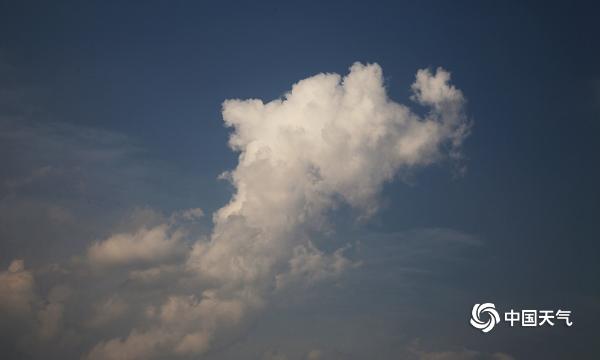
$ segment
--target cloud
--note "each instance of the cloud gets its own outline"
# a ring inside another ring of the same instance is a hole
[[[62,304],[58,303],[49,303],[40,311],[38,317],[40,321],[39,331],[41,339],[50,339],[54,337],[58,332],[60,327],[63,316],[64,308]]]
[[[93,327],[97,327],[102,326],[121,317],[124,313],[128,310],[129,306],[122,298],[116,295],[113,295],[105,299],[94,304],[93,309],[93,316],[89,321],[89,325]]]
[[[88,257],[91,264],[95,266],[127,265],[133,263],[150,263],[164,261],[177,255],[182,253],[184,249],[181,239],[183,235],[179,230],[171,231],[170,227],[166,224],[162,224],[151,228],[142,227],[133,233],[122,233],[114,235],[105,240],[92,244],[88,250]]]
[[[69,331],[60,331],[69,323],[71,333],[86,330],[90,333],[77,338],[78,349],[88,345],[85,359],[141,359],[183,357],[199,357],[236,339],[270,303],[281,298],[277,294],[284,289],[306,289],[320,283],[338,281],[344,273],[361,263],[351,257],[352,245],[320,246],[316,238],[330,238],[334,231],[328,215],[341,205],[348,206],[360,217],[366,219],[378,211],[381,188],[397,176],[445,159],[459,160],[461,145],[468,133],[469,124],[464,113],[465,100],[461,92],[449,83],[450,75],[443,69],[419,71],[412,87],[415,102],[430,109],[425,115],[419,115],[408,107],[388,98],[381,68],[376,64],[366,65],[355,63],[345,77],[335,74],[319,74],[298,82],[281,98],[265,103],[260,100],[225,100],[222,111],[225,124],[232,129],[229,146],[239,154],[238,166],[223,175],[235,188],[230,202],[213,214],[213,229],[208,235],[190,238],[187,226],[205,215],[200,208],[178,211],[167,217],[146,209],[136,211],[130,221],[102,235],[84,250],[84,255],[66,264],[69,279],[82,297],[76,303],[71,297],[48,294],[42,302],[33,294],[33,276],[18,262],[7,271],[0,274],[0,304],[22,307],[24,312],[35,313],[35,323],[42,337],[67,341]],[[71,155],[69,146],[62,148],[55,131],[27,130],[24,134],[16,130],[4,137],[18,144],[20,136],[31,137],[49,133],[53,148],[76,165],[90,161],[107,164],[137,150],[122,146],[123,139],[109,137],[109,143]],[[8,188],[12,196],[42,179],[65,172],[54,165],[44,170],[41,162],[35,171],[27,171]],[[98,272],[88,272],[86,267],[111,270],[111,276],[102,277]],[[63,275],[52,273],[54,282],[61,283]],[[111,152],[113,141],[125,150]],[[110,327],[116,323],[127,324],[127,329]],[[81,184],[82,193],[88,192],[85,184]],[[57,130],[69,132],[73,129],[66,127]],[[81,139],[97,138],[94,133]],[[4,287],[20,290],[3,292]],[[308,358],[319,358],[316,351]]]
[[[455,152],[465,134],[466,120],[462,112],[464,98],[460,92],[448,84],[449,74],[440,68],[435,75],[420,71],[413,87],[418,100],[434,108],[429,116],[421,118],[408,108],[389,99],[384,86],[381,68],[377,64],[367,65],[355,63],[343,80],[338,74],[320,74],[299,82],[282,98],[265,104],[259,100],[226,100],[223,105],[223,117],[226,124],[234,129],[230,139],[230,146],[240,153],[238,167],[227,175],[237,190],[230,203],[214,215],[215,228],[210,242],[197,244],[187,264],[202,276],[228,283],[269,283],[278,267],[287,263],[301,239],[307,229],[318,228],[327,212],[339,199],[368,215],[377,209],[377,195],[383,184],[391,180],[398,171],[430,163],[441,158],[443,147],[448,141]]]
[[[135,281],[146,283],[155,283],[164,279],[177,275],[181,267],[175,264],[176,265],[161,265],[144,269],[137,270],[133,270],[129,272],[129,279]]]
[[[0,272],[0,313],[22,316],[29,315],[32,311],[32,307],[35,301],[34,286],[34,279],[33,275],[30,271],[25,270],[24,261],[20,259],[12,261],[6,271]]]
[[[188,209],[180,211],[174,214],[175,219],[176,218],[180,218],[184,220],[196,220],[204,216],[204,211],[200,208],[191,208],[193,209]]]
[[[0,108],[0,158],[4,168],[0,175],[0,239],[0,254],[5,255],[4,262],[16,257],[26,258],[28,263],[58,262],[73,255],[85,251],[92,240],[105,239],[112,234],[132,231],[138,228],[132,225],[126,228],[115,229],[114,224],[123,221],[129,221],[131,210],[136,207],[161,209],[165,208],[182,208],[182,201],[196,202],[189,196],[209,175],[200,175],[189,172],[183,174],[172,165],[151,155],[149,151],[140,145],[137,137],[91,127],[52,121],[41,113],[39,117],[27,116],[17,119],[7,116]],[[200,212],[199,208],[182,215],[185,221],[196,221]],[[215,180],[211,178],[209,183],[216,184]]]
[[[34,352],[33,344],[42,345],[55,338],[63,328],[65,305],[72,292],[69,286],[63,285],[56,285],[49,288],[44,296],[40,296],[33,271],[26,269],[23,259],[16,259],[11,262],[7,271],[0,272],[0,332],[2,336],[1,346],[5,347],[4,341],[11,341],[9,349],[20,346],[28,353]]]
[[[135,329],[124,339],[114,339],[97,344],[88,355],[86,359],[144,359],[171,353],[180,355],[201,354],[207,351],[214,335],[226,328],[236,326],[239,322],[244,312],[243,308],[246,304],[241,299],[235,300],[220,300],[214,292],[207,290],[202,295],[201,300],[194,296],[170,296],[159,309],[157,313],[149,314],[157,317],[157,324],[149,329],[143,330]]]
[[[441,68],[434,74],[425,70],[419,71],[412,87],[415,100],[432,110],[422,118],[405,106],[395,102],[387,97],[381,68],[376,64],[366,65],[355,63],[346,77],[335,74],[319,74],[296,83],[283,98],[264,103],[260,100],[226,100],[223,105],[223,117],[227,126],[233,128],[229,143],[232,149],[240,153],[237,168],[223,176],[232,182],[236,191],[231,201],[214,214],[214,229],[209,242],[197,242],[187,262],[188,270],[213,287],[219,298],[242,300],[240,294],[252,293],[258,304],[268,301],[272,289],[292,283],[311,282],[335,278],[352,265],[338,250],[329,255],[314,247],[310,239],[311,231],[322,231],[327,213],[341,203],[347,203],[365,216],[371,215],[378,207],[378,194],[382,186],[400,172],[443,159],[445,150],[456,158],[469,126],[463,111],[465,100],[461,92],[449,84],[450,74]],[[259,310],[251,306],[243,306],[248,311]]]
[[[124,341],[112,340],[96,346],[90,356],[120,347],[127,353],[141,342],[154,349],[161,345],[176,353],[200,354],[206,352],[223,328],[239,326],[247,316],[263,308],[274,289],[296,284],[307,284],[334,279],[354,264],[339,250],[329,254],[317,249],[311,241],[310,232],[322,230],[327,212],[343,201],[367,217],[377,210],[377,196],[384,183],[393,179],[398,172],[444,159],[444,148],[457,155],[468,126],[462,110],[465,101],[461,92],[448,84],[449,74],[441,68],[434,74],[421,70],[413,87],[415,101],[431,107],[431,112],[423,118],[387,97],[381,69],[377,64],[365,65],[355,63],[344,78],[336,74],[320,74],[299,82],[282,98],[265,104],[259,100],[226,100],[223,105],[223,117],[227,126],[233,128],[229,143],[233,150],[240,152],[238,167],[224,176],[232,182],[236,191],[230,202],[213,215],[214,229],[208,241],[197,241],[186,263],[187,271],[205,287],[200,297],[170,296],[162,305],[158,323],[144,331],[135,329]],[[92,262],[116,263],[164,258],[175,242],[167,237],[165,226],[148,231],[144,229],[134,234],[121,234],[90,247],[89,257]],[[159,339],[152,334],[171,334]],[[191,213],[181,213],[183,219]]]
[[[360,263],[354,263],[347,259],[343,254],[344,248],[337,249],[330,255],[323,252],[316,248],[310,241],[307,245],[301,245],[294,248],[292,257],[289,261],[290,271],[276,275],[276,289],[280,290],[293,286],[305,287],[326,280],[335,279],[350,267],[356,266]]]
[[[163,333],[159,331],[150,331],[141,333],[134,329],[129,336],[125,340],[115,339],[100,343],[95,346],[86,357],[87,360],[110,360],[125,359],[129,360],[146,359],[150,358],[156,355],[162,343],[171,338],[169,334]]]

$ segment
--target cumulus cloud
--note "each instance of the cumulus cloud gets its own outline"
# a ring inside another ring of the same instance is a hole
[[[25,268],[24,260],[18,259],[11,262],[7,271],[0,272],[0,331],[4,340],[9,338],[23,346],[45,343],[55,338],[63,328],[65,305],[72,293],[71,287],[64,285],[53,285],[42,297],[38,292],[34,272]]]
[[[151,263],[163,261],[178,254],[181,254],[184,249],[181,240],[183,234],[177,230],[172,231],[168,224],[161,224],[152,228],[143,227],[132,233],[122,233],[114,235],[105,240],[92,244],[88,251],[88,257],[92,265],[97,266],[124,265],[139,262]]]
[[[428,116],[421,118],[405,106],[390,100],[386,95],[381,68],[377,64],[365,65],[355,63],[345,78],[335,74],[320,74],[299,82],[282,98],[265,104],[260,100],[226,100],[223,105],[223,117],[226,124],[234,129],[230,139],[230,146],[240,153],[238,167],[227,175],[237,190],[230,203],[214,214],[215,227],[210,243],[197,243],[187,265],[204,277],[209,277],[229,283],[264,283],[272,280],[275,269],[289,261],[305,230],[319,226],[326,212],[340,199],[368,215],[377,209],[377,195],[383,183],[392,179],[398,171],[420,165],[425,165],[441,158],[446,144],[455,152],[466,134],[467,122],[461,109],[465,101],[460,91],[448,84],[449,74],[440,68],[435,74],[420,70],[413,88],[417,100],[433,108]]]
[[[122,298],[116,295],[113,295],[109,297],[98,302],[93,305],[93,313],[92,317],[89,321],[89,325],[93,327],[97,327],[102,326],[121,317],[127,310],[129,306]]]
[[[48,340],[56,336],[62,327],[63,318],[65,309],[65,302],[68,300],[72,293],[71,288],[65,285],[57,285],[51,289],[44,304],[38,312],[39,328],[38,326],[40,339]]]
[[[238,167],[225,175],[237,189],[231,201],[214,214],[214,228],[210,241],[196,243],[187,263],[188,270],[214,286],[214,291],[221,297],[239,299],[239,294],[253,293],[259,304],[268,297],[271,289],[306,280],[310,282],[335,278],[353,264],[339,250],[329,255],[314,247],[309,232],[322,229],[326,213],[343,201],[367,216],[377,209],[377,196],[382,186],[399,172],[428,164],[444,158],[444,151],[456,157],[469,126],[463,111],[465,100],[461,92],[449,84],[450,74],[441,68],[433,74],[426,70],[419,71],[412,87],[416,101],[431,108],[425,118],[387,97],[381,68],[376,64],[366,65],[355,63],[346,77],[335,74],[320,74],[298,82],[282,98],[266,103],[260,100],[226,100],[223,105],[223,117],[227,126],[233,128],[229,143],[232,149],[240,153]]]
[[[228,100],[223,103],[223,120],[233,130],[229,143],[232,149],[240,153],[237,168],[223,175],[235,186],[235,193],[230,202],[213,215],[214,229],[208,241],[197,241],[186,262],[186,271],[205,287],[200,296],[171,296],[163,303],[156,324],[144,330],[136,329],[124,340],[114,339],[97,345],[89,356],[110,358],[115,349],[135,357],[136,349],[145,348],[141,356],[148,357],[148,348],[182,354],[203,354],[223,329],[241,324],[246,317],[264,307],[273,291],[296,284],[304,285],[334,279],[355,264],[343,255],[344,248],[328,253],[316,248],[311,239],[311,232],[323,230],[326,213],[343,201],[367,217],[376,211],[380,188],[398,173],[442,159],[449,154],[455,157],[469,128],[463,110],[465,100],[461,92],[449,84],[450,74],[441,68],[433,74],[426,70],[419,71],[412,87],[415,101],[431,109],[425,118],[387,97],[381,68],[375,64],[366,65],[355,63],[346,77],[335,74],[319,74],[296,83],[284,97],[267,103],[257,100]],[[91,246],[88,254],[91,261],[98,263],[120,263],[166,257],[178,239],[167,236],[167,227],[158,227],[151,230],[144,229],[134,234],[121,234]],[[180,213],[181,218],[201,216],[201,212]],[[139,277],[151,276],[156,271],[135,274]]]
[[[143,283],[155,283],[164,279],[170,278],[178,274],[181,266],[174,264],[172,265],[161,265],[144,269],[137,269],[130,271],[128,276],[130,280],[131,280]]]
[[[41,309],[38,316],[40,321],[39,331],[41,339],[49,339],[55,336],[58,332],[61,325],[61,321],[63,317],[64,308],[62,304],[58,303],[49,303]]]
[[[220,299],[211,289],[203,292],[200,299],[192,295],[188,296],[174,295],[170,296],[158,310],[152,309],[148,315],[156,318],[156,324],[151,328],[144,330],[135,329],[124,339],[114,339],[97,344],[88,355],[87,359],[144,359],[171,353],[180,355],[201,354],[207,351],[214,336],[238,324],[244,312],[244,307],[248,302],[243,299],[232,299],[226,300]]]
[[[337,249],[320,248],[315,238],[331,232],[327,214],[346,203],[361,217],[368,218],[378,209],[380,188],[396,176],[444,159],[460,160],[460,148],[468,132],[469,124],[464,113],[465,98],[461,92],[449,83],[450,73],[440,68],[435,71],[420,70],[412,87],[414,101],[429,109],[424,116],[388,98],[379,65],[355,63],[345,77],[335,74],[319,74],[298,82],[281,98],[266,103],[260,100],[225,100],[222,111],[225,124],[232,129],[229,146],[239,154],[238,166],[223,175],[235,188],[230,202],[214,213],[212,232],[204,238],[198,236],[190,247],[185,224],[205,216],[200,208],[179,211],[166,218],[146,211],[139,222],[92,244],[79,262],[97,268],[126,271],[125,279],[149,298],[138,298],[140,317],[128,304],[124,296],[107,293],[92,300],[85,327],[96,330],[123,316],[131,316],[130,328],[118,337],[109,337],[93,344],[86,353],[87,359],[144,359],[179,356],[196,358],[236,337],[275,298],[278,291],[290,288],[306,288],[319,283],[338,280],[346,271],[360,264],[348,255],[352,248],[348,243]],[[0,274],[0,306],[20,306],[26,312],[34,298],[32,291],[33,277],[24,270],[22,263],[15,263],[10,270]],[[46,338],[54,337],[63,324],[67,298],[58,296],[46,301],[46,306],[36,308]],[[110,287],[111,279],[101,279],[96,285]],[[167,278],[169,283],[157,290],[152,287]],[[319,351],[307,355],[310,359],[322,357]]]

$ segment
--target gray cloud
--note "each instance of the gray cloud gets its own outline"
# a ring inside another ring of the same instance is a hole
[[[0,272],[0,309],[4,312],[19,316],[23,315],[31,314],[34,301],[34,281],[32,273],[24,268],[24,260],[18,259],[12,261],[6,271]]]

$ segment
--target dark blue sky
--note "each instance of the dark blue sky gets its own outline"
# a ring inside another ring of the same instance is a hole
[[[378,300],[385,309],[416,307],[442,320],[439,329],[428,328],[415,319],[397,319],[406,339],[417,338],[437,349],[464,347],[481,351],[502,351],[520,359],[596,358],[599,353],[595,325],[600,315],[600,249],[597,226],[600,210],[600,140],[600,58],[598,8],[590,2],[455,2],[447,1],[365,2],[157,2],[24,2],[0,3],[0,88],[9,100],[0,102],[3,117],[16,117],[37,124],[60,123],[123,135],[142,150],[133,161],[148,168],[123,185],[123,194],[100,203],[106,192],[114,194],[115,188],[104,169],[88,170],[91,177],[98,171],[104,187],[94,198],[69,200],[74,209],[86,209],[85,200],[106,211],[144,205],[167,213],[182,208],[200,206],[209,214],[227,202],[232,188],[215,177],[236,165],[238,156],[227,147],[228,132],[221,118],[221,102],[233,98],[278,99],[294,82],[320,72],[346,73],[353,61],[381,64],[390,98],[407,104],[416,69],[442,66],[452,73],[452,81],[468,98],[467,112],[474,125],[464,148],[467,170],[464,176],[454,177],[452,167],[444,164],[417,171],[409,182],[396,181],[384,187],[385,208],[359,231],[381,234],[401,233],[411,229],[448,228],[472,235],[483,245],[461,251],[461,262],[429,260],[436,275],[422,280],[414,300],[404,304],[404,292],[384,291]],[[503,331],[494,339],[476,334],[461,320],[468,317],[472,303],[488,300],[525,308],[562,307],[574,309],[577,328],[558,331]],[[3,181],[27,172],[27,162],[66,162],[63,152],[45,161],[21,151],[17,144],[4,143],[2,159],[7,165]],[[33,256],[35,250],[7,237],[19,237],[19,220],[4,227],[1,263],[7,265],[14,256]],[[101,236],[83,231],[71,243],[80,250]],[[292,310],[280,316],[303,328],[302,317]],[[44,185],[41,197],[69,198],[50,194],[53,185]],[[379,352],[380,359],[398,356],[393,348]],[[360,308],[360,301],[344,300],[351,312]],[[74,255],[63,249],[54,258]],[[324,309],[335,305],[318,303]]]

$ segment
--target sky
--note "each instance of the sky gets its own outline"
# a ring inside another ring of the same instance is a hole
[[[592,2],[468,2],[464,1],[328,2],[44,2],[24,1],[0,3],[0,353],[3,359],[420,359],[596,359],[600,354],[597,325],[600,320],[600,270],[597,222],[600,211],[600,124],[600,53],[597,8]],[[522,327],[501,322],[487,334],[469,324],[474,304],[494,303],[500,313],[511,309],[570,310],[573,325]]]

